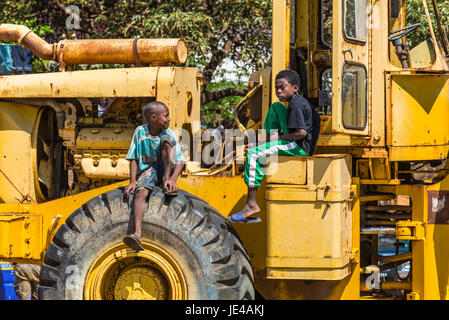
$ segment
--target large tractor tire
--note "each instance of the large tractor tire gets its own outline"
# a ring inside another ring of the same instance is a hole
[[[127,232],[134,228],[130,214],[131,210],[122,189],[115,189],[90,200],[72,214],[58,230],[47,250],[40,274],[39,298],[44,300],[65,299],[102,299],[106,300],[125,299],[254,299],[255,295],[252,269],[246,252],[234,230],[218,212],[202,200],[182,190],[176,197],[165,196],[160,188],[155,188],[149,198],[146,212],[144,217],[142,241],[145,250],[137,252],[127,247],[122,241]]]

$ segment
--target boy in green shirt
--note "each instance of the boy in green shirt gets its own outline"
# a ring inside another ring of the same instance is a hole
[[[270,106],[264,125],[265,130],[269,131],[273,129],[282,130],[282,135],[275,134],[270,137],[270,142],[256,146],[247,152],[245,165],[244,180],[248,187],[248,194],[247,201],[241,211],[228,217],[228,221],[235,223],[252,223],[261,222],[260,218],[251,217],[253,214],[258,213],[260,209],[256,201],[256,193],[259,186],[264,175],[263,168],[261,169],[260,158],[275,154],[279,155],[296,156],[307,156],[313,152],[312,136],[314,121],[317,117],[312,114],[316,112],[307,100],[299,94],[300,79],[298,74],[292,70],[285,70],[278,73],[275,80],[275,88],[278,99],[283,102],[288,102],[288,110],[280,103],[275,103]]]
[[[176,182],[178,177],[182,170],[185,162],[180,146],[173,131],[168,128],[170,121],[168,108],[162,102],[154,101],[144,105],[143,112],[148,123],[136,128],[126,159],[130,161],[130,182],[125,191],[125,196],[129,197],[129,193],[135,192],[134,205],[133,210],[135,226],[135,233],[125,236],[123,240],[126,245],[137,251],[144,250],[140,240],[142,233],[142,223],[145,207],[145,200],[152,191],[156,184],[161,183],[165,193],[171,195],[175,195],[179,189]]]

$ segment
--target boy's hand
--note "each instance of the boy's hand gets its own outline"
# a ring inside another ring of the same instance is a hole
[[[179,188],[175,180],[168,179],[170,180],[165,181],[163,185],[166,190],[166,191],[171,192],[175,192],[179,191]]]
[[[126,187],[124,192],[126,197],[128,198],[129,196],[129,192],[134,193],[136,186],[136,182],[134,181],[135,182],[130,182],[130,184]]]

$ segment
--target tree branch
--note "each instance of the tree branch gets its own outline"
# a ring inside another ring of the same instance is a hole
[[[219,49],[215,46],[211,46],[212,51],[212,55],[211,59],[207,65],[206,65],[203,70],[204,82],[205,87],[212,79],[212,77],[217,68],[231,51],[233,46],[233,42],[231,40],[227,40],[223,48],[224,49]]]
[[[221,99],[225,97],[232,96],[245,96],[249,90],[245,89],[240,89],[235,87],[233,88],[229,88],[210,92],[206,92],[205,90],[202,91],[201,98],[201,104],[204,104],[213,101]]]

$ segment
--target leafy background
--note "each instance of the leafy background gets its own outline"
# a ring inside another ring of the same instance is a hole
[[[150,0],[146,1],[132,0],[18,0],[0,0],[0,22],[23,24],[51,43],[67,38],[135,38],[180,37],[186,40],[189,50],[187,65],[196,67],[202,71],[204,78],[201,103],[202,124],[206,126],[216,126],[218,118],[231,119],[233,107],[247,91],[244,80],[255,70],[262,68],[271,54],[272,0]],[[410,48],[429,38],[429,32],[421,0],[407,0],[407,25],[421,22],[422,26],[407,36]],[[70,5],[75,5],[79,8],[81,29],[68,31],[65,25],[68,15],[64,9]],[[444,28],[448,34],[449,16],[449,0],[437,0]],[[48,71],[57,69],[55,62],[34,60],[34,69],[38,72]],[[436,36],[440,39],[432,9],[431,0],[427,0]],[[323,0],[323,13],[329,17],[329,0]],[[332,29],[331,20],[324,19],[325,28],[329,33]],[[90,68],[117,67],[114,65],[101,66],[77,66],[74,68]]]
[[[407,40],[410,48],[412,48],[426,39],[430,38],[430,33],[422,3],[422,0],[408,0],[407,2],[406,15],[407,25],[411,25],[419,22],[421,25],[419,28],[412,32],[407,35]],[[440,13],[442,25],[445,31],[447,35],[449,31],[449,0],[436,0],[437,6]],[[433,10],[432,1],[427,1],[430,17],[431,15],[433,29],[437,39],[441,44],[441,39],[439,34],[437,25]]]
[[[1,0],[0,21],[9,23],[24,24],[51,44],[65,38],[85,39],[90,38],[145,38],[176,37],[183,38],[187,43],[189,50],[187,65],[196,67],[203,72],[204,82],[202,99],[202,123],[207,126],[215,125],[216,114],[215,110],[219,110],[222,117],[229,118],[235,104],[246,92],[246,87],[243,82],[253,71],[261,68],[271,55],[271,39],[272,5],[271,0],[172,0],[168,1],[154,0],[145,1],[133,0],[124,1],[106,0],[47,0],[23,0],[17,1]],[[66,29],[65,23],[68,16],[65,11],[65,6],[76,5],[79,9],[80,25],[81,29],[70,31]],[[56,63],[36,60],[34,66],[36,71],[47,71],[57,69]],[[115,66],[76,66],[75,69],[86,68],[116,67]]]

